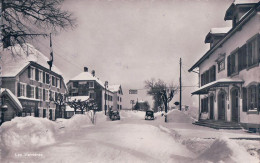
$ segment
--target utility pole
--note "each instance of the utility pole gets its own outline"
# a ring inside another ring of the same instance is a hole
[[[180,80],[179,78],[180,85],[179,83],[180,87],[180,105],[179,103],[180,108],[179,108],[181,111],[182,107],[182,81],[181,70],[182,64],[182,60],[180,57]]]

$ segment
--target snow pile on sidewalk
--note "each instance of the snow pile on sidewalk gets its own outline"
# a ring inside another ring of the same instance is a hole
[[[29,116],[25,117],[17,117],[8,122],[3,123],[3,124],[0,128],[0,149],[4,150],[6,150],[1,152],[6,152],[15,150],[28,149],[35,149],[39,147],[49,145],[54,143],[55,142],[55,138],[54,136],[57,131],[56,124],[53,122],[45,118],[38,118],[34,117]]]
[[[243,146],[238,145],[234,140],[231,140],[227,138],[221,137],[223,138],[216,139],[209,148],[204,151],[197,159],[200,160],[204,160],[208,162],[229,162],[244,163],[246,162],[251,163],[255,163],[260,161],[255,157],[250,155]]]
[[[187,114],[186,114],[183,112],[175,109],[168,113],[168,122],[173,123],[171,122],[180,123],[191,123],[195,121],[192,117]]]

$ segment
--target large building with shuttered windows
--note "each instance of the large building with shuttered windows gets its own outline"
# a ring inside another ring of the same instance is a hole
[[[200,96],[200,111],[201,119],[207,119],[217,123],[217,121],[230,122],[235,123],[249,129],[260,130],[260,68],[259,64],[260,60],[260,4],[258,0],[235,0],[227,10],[224,19],[232,21],[232,27],[224,28],[212,28],[206,37],[205,43],[210,43],[210,48],[189,70],[191,73],[195,69],[199,69],[200,80],[200,88],[191,94]]]
[[[58,94],[64,95],[66,92],[66,87],[61,73],[54,64],[51,71],[49,69],[49,65],[47,64],[48,58],[45,56],[31,45],[26,44],[21,48],[20,46],[12,47],[12,49],[5,49],[3,52],[1,57],[2,61],[2,88],[8,88],[19,100],[22,106],[22,112],[18,114],[21,116],[25,116],[46,117],[52,120],[58,117],[57,116],[56,104],[54,102],[58,96]]]

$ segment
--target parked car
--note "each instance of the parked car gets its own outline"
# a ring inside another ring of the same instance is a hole
[[[147,110],[145,116],[145,120],[154,120],[154,112],[151,110]]]
[[[120,120],[120,116],[119,111],[110,111],[109,114],[109,116],[112,121],[115,120]]]

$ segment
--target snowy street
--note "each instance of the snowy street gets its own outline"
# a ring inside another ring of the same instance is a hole
[[[24,134],[10,136],[8,141],[21,141],[19,145],[13,144],[8,153],[2,154],[3,161],[7,160],[12,162],[205,162],[209,161],[216,162],[222,161],[227,162],[259,162],[259,154],[260,148],[259,144],[260,136],[256,134],[248,134],[243,131],[215,130],[190,124],[194,120],[185,113],[175,110],[169,113],[169,123],[164,124],[164,118],[157,114],[157,118],[153,121],[144,121],[144,112],[121,111],[121,121],[113,121],[107,120],[103,114],[98,113],[96,125],[91,125],[86,115],[78,115],[69,120],[58,120],[54,123],[57,128],[53,130],[53,134],[44,136],[38,135],[38,138],[33,138],[37,132],[31,131],[35,134],[27,134],[26,139],[32,139],[26,143],[31,143],[31,145],[23,147],[22,144]],[[35,139],[39,141],[48,140],[50,144],[43,144],[37,147],[33,146]],[[26,126],[31,125],[26,123],[18,128],[21,129]],[[12,135],[10,131],[4,133]],[[5,135],[0,136],[3,140]],[[34,126],[30,129],[34,130]],[[42,128],[40,130],[47,130]]]

